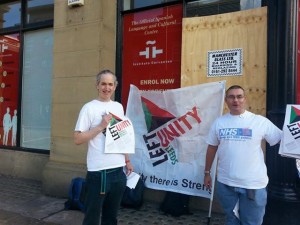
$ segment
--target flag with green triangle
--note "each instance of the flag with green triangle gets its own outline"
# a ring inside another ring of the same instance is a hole
[[[279,154],[283,156],[288,157],[296,158],[300,159],[300,105],[294,105],[288,104],[286,107],[285,118],[283,128],[282,130],[283,132],[282,138],[279,149]]]
[[[290,121],[290,123],[294,123],[300,121],[300,109],[299,109],[295,106],[291,106]]]
[[[166,110],[161,108],[158,106],[153,102],[142,96],[141,95],[141,100],[144,114],[145,116],[145,120],[147,127],[148,132],[153,130],[166,123],[171,120],[175,118],[176,117]]]
[[[211,191],[203,187],[203,175],[206,151],[207,145],[205,141],[206,136],[213,121],[222,114],[225,91],[225,81],[221,81],[163,91],[141,91],[136,86],[131,85],[126,111],[126,115],[131,121],[133,125],[136,139],[135,153],[129,156],[136,172],[140,174],[145,182],[146,187],[153,189],[170,191],[209,198],[213,195]],[[215,176],[215,161],[212,168],[212,176]]]

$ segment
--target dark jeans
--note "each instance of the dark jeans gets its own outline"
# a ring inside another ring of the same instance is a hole
[[[86,178],[86,189],[85,204],[86,208],[85,215],[83,222],[83,225],[99,225],[101,215],[101,225],[117,225],[117,216],[120,205],[126,185],[126,176],[124,172],[122,167],[118,168],[100,171],[92,172],[88,171]]]

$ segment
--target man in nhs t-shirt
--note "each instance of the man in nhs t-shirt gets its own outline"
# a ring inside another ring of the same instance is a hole
[[[214,159],[217,153],[218,160],[216,189],[218,198],[226,216],[226,225],[238,225],[242,224],[253,225],[258,225],[262,224],[267,200],[267,194],[266,187],[268,183],[267,169],[264,160],[264,155],[261,146],[262,140],[266,140],[271,146],[281,142],[282,131],[269,120],[263,116],[257,115],[245,110],[246,98],[244,89],[241,86],[235,85],[227,89],[226,93],[225,100],[230,112],[222,116],[215,120],[210,130],[207,141],[208,145],[206,159],[204,183],[206,187],[211,188],[212,180],[210,174],[210,170]],[[238,207],[238,213],[234,213]]]

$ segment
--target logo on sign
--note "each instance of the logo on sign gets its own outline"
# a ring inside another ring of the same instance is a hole
[[[145,51],[140,51],[139,54],[141,56],[145,56],[147,60],[148,59],[150,58],[150,54],[151,54],[151,58],[157,58],[155,57],[159,54],[162,54],[163,53],[163,49],[157,49],[156,46],[152,46],[150,49],[150,47],[146,47]],[[152,45],[156,44],[156,43],[155,39],[154,41],[148,41],[147,40],[146,45]]]
[[[1,44],[0,45],[0,50],[3,54],[4,51],[8,49],[8,45],[6,45],[4,44],[4,40],[0,40],[0,43],[3,43]]]

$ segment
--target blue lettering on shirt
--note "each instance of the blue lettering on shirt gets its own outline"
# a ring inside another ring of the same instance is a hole
[[[251,139],[252,137],[252,129],[246,128],[227,128],[223,129],[220,129],[219,131],[219,135],[220,139],[234,139],[238,140],[243,139]]]

